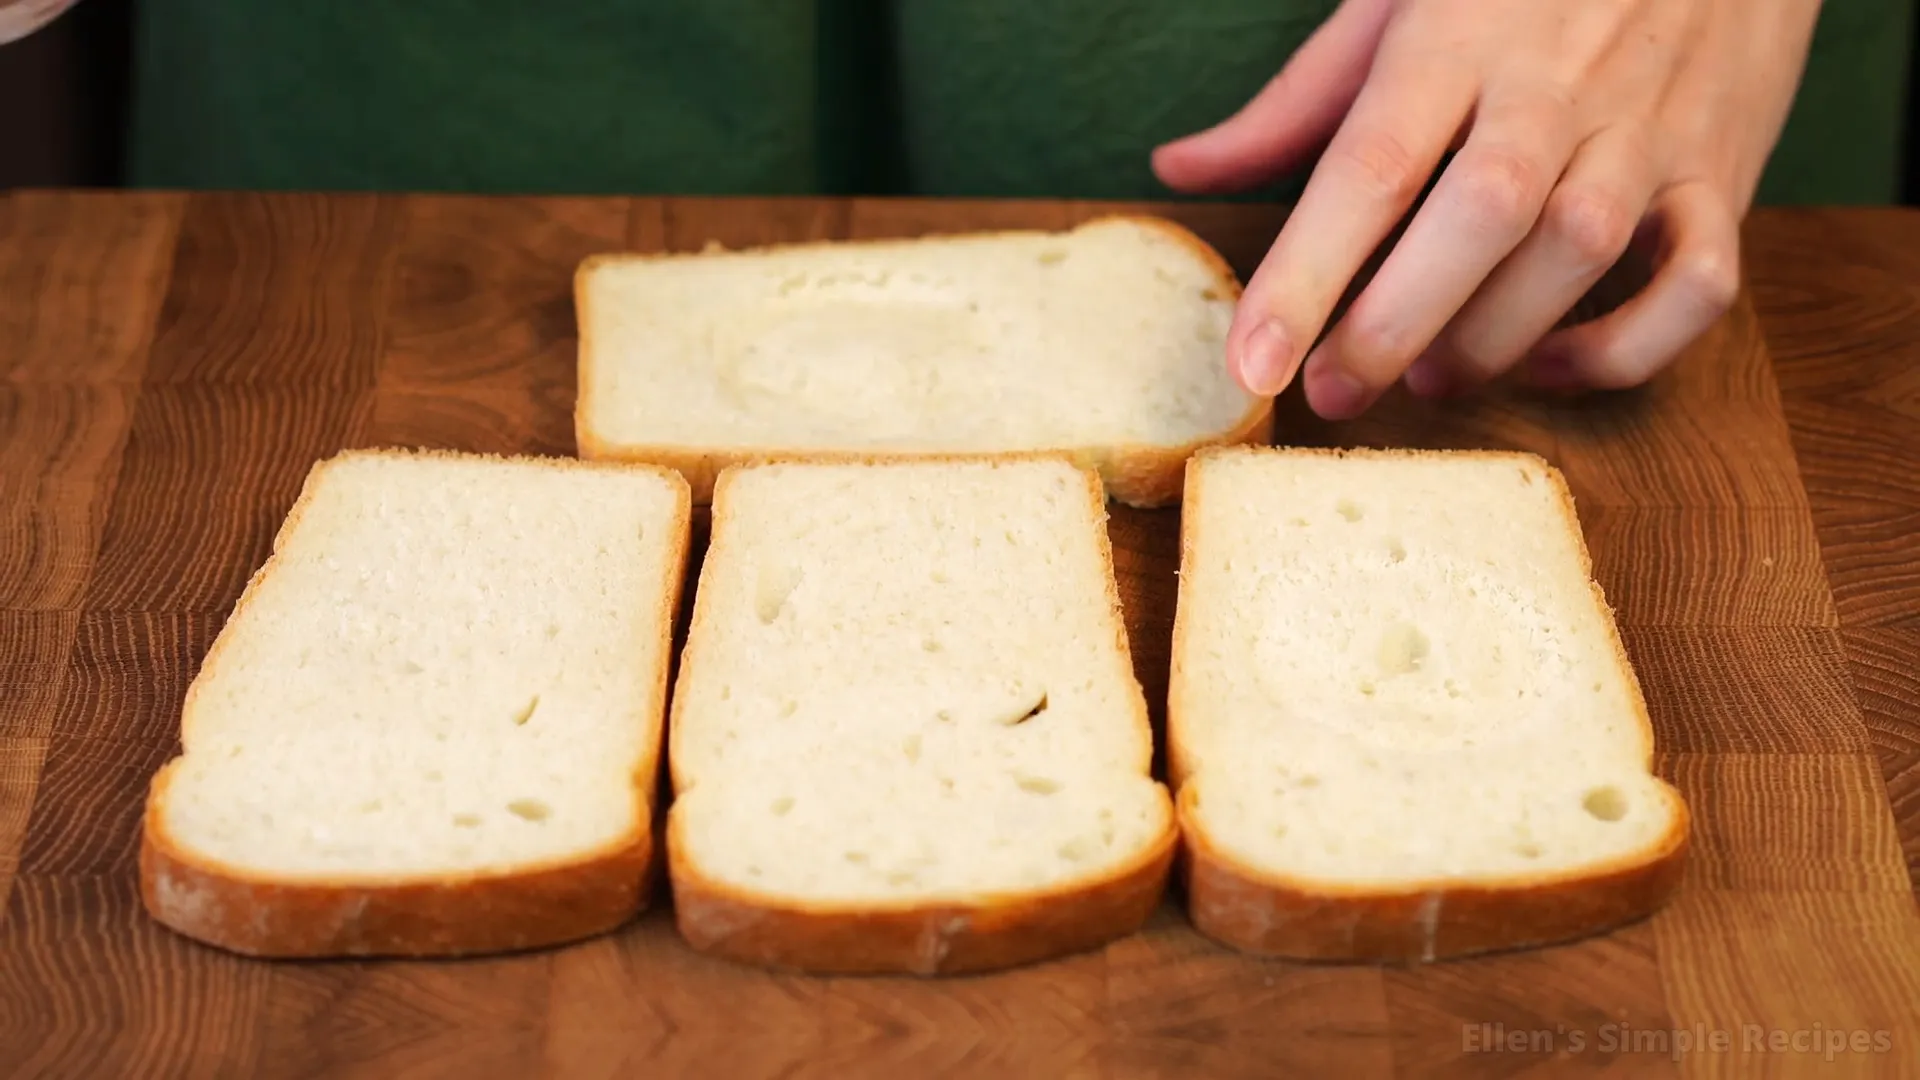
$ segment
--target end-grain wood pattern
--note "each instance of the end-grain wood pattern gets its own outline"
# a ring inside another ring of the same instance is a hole
[[[150,924],[139,907],[133,861],[137,816],[151,772],[175,750],[180,697],[314,461],[346,447],[394,444],[571,455],[574,266],[588,253],[1068,224],[1112,209],[1160,211],[1191,225],[1248,274],[1282,218],[1270,208],[906,201],[573,199],[47,193],[0,199],[0,1072],[31,1076],[945,1076],[1146,1077],[1514,1075],[1532,1070],[1641,1076],[1920,1074],[1920,264],[1920,216],[1889,212],[1761,212],[1746,229],[1748,296],[1677,365],[1643,391],[1570,402],[1507,394],[1429,405],[1396,393],[1361,421],[1330,426],[1285,395],[1278,439],[1299,444],[1519,448],[1543,453],[1567,472],[1606,588],[1651,701],[1663,771],[1697,814],[1692,871],[1673,907],[1649,921],[1576,945],[1413,969],[1317,967],[1248,960],[1195,936],[1172,897],[1144,932],[1094,953],[1014,972],[938,982],[769,975],[702,958],[680,944],[663,904],[621,932],[552,952],[451,963],[258,963],[207,950]],[[1138,672],[1160,719],[1175,595],[1177,511],[1115,511],[1111,531]]]

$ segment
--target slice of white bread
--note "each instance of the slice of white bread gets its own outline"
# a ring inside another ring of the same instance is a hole
[[[1318,960],[1418,962],[1580,938],[1651,914],[1679,886],[1687,844],[1688,811],[1676,791],[1652,773],[1653,734],[1644,700],[1592,568],[1570,494],[1560,473],[1533,455],[1481,452],[1247,450],[1199,454],[1188,470],[1169,706],[1169,771],[1177,792],[1191,918],[1201,933],[1248,952]]]
[[[181,722],[183,753],[161,769],[149,790],[140,857],[143,900],[154,919],[190,937],[243,954],[266,956],[451,955],[529,948],[588,936],[619,925],[645,907],[671,636],[687,556],[691,501],[683,479],[667,470],[433,453],[363,450],[316,464],[276,539],[272,555],[249,583],[185,697]]]
[[[576,438],[581,457],[670,464],[690,479],[696,504],[708,501],[714,475],[728,464],[769,459],[852,461],[877,452],[886,456],[1058,452],[1100,472],[1111,497],[1141,507],[1178,501],[1185,460],[1198,445],[1270,440],[1271,400],[1241,390],[1224,361],[1224,339],[1240,290],[1231,267],[1188,230],[1154,217],[1107,217],[1062,232],[1014,231],[667,255],[606,254],[585,259],[575,277],[579,356]]]
[[[1169,793],[1150,776],[1152,742],[1143,693],[1135,679],[1118,604],[1098,476],[1063,460],[1009,459],[746,465],[721,474],[712,529],[674,698],[668,753],[676,796],[668,821],[668,859],[680,931],[695,948],[742,962],[811,972],[941,974],[1005,967],[1096,947],[1139,927],[1162,897],[1177,841]]]

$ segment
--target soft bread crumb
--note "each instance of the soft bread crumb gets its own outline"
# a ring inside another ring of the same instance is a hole
[[[773,903],[892,908],[1033,895],[1114,876],[1142,860],[1172,829],[1167,795],[1149,776],[1150,733],[1117,622],[1097,490],[1086,475],[1063,462],[1025,461],[828,466],[774,465],[739,470],[724,483],[676,696],[672,756],[677,867]],[[765,619],[767,568],[790,561],[808,567],[782,594],[779,618]]]
[[[1222,858],[1254,878],[1286,881],[1296,890],[1341,894],[1593,874],[1651,856],[1685,820],[1677,795],[1650,772],[1651,737],[1639,691],[1596,594],[1563,487],[1539,460],[1513,455],[1225,451],[1202,454],[1191,467],[1170,715],[1170,741],[1186,784],[1190,823]],[[1429,955],[1439,899],[1423,910]]]
[[[1146,219],[1108,218],[1061,233],[1023,231],[886,241],[822,243],[698,256],[597,256],[584,263],[576,282],[580,327],[578,430],[582,456],[656,461],[687,469],[699,498],[714,460],[817,454],[1071,451],[1097,464],[1116,498],[1155,502],[1178,489],[1179,467],[1192,446],[1248,436],[1271,405],[1239,387],[1224,361],[1225,337],[1240,290],[1229,268],[1199,241],[1173,225]]]
[[[320,465],[277,544],[276,555],[229,620],[184,705],[183,750],[152,820],[177,855],[270,881],[417,880],[520,869],[591,857],[644,828],[649,798],[635,777],[651,774],[661,720],[656,682],[667,646],[661,609],[677,585],[686,489],[667,474],[462,456],[354,453]]]

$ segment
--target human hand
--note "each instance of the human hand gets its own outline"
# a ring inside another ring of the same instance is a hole
[[[47,25],[73,5],[78,0],[0,0],[0,45],[6,45],[25,38]]]
[[[1302,370],[1309,403],[1323,418],[1346,419],[1363,412],[1398,379],[1425,396],[1464,390],[1515,369],[1534,384],[1553,389],[1625,388],[1652,377],[1725,312],[1739,287],[1739,228],[1798,86],[1820,0],[1346,0],[1262,91],[1222,124],[1157,149],[1154,169],[1170,188],[1199,194],[1241,190],[1273,180],[1326,146],[1290,218],[1246,288],[1228,337],[1228,362],[1244,386],[1257,393],[1278,393]],[[1601,319],[1555,331],[1554,326],[1636,240],[1648,242],[1657,271],[1644,291]],[[1354,278],[1419,196],[1449,150],[1458,150],[1374,276],[1340,321],[1306,357]]]

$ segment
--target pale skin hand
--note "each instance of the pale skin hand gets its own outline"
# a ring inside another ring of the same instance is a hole
[[[1258,95],[1229,120],[1157,150],[1154,169],[1175,190],[1209,193],[1243,190],[1277,178],[1326,147],[1295,209],[1245,291],[1228,338],[1227,361],[1241,383],[1254,393],[1277,394],[1301,371],[1310,406],[1329,420],[1356,417],[1397,381],[1426,396],[1461,391],[1513,371],[1537,385],[1562,390],[1629,387],[1651,378],[1728,310],[1739,287],[1739,228],[1798,86],[1820,0],[1347,0]],[[1604,318],[1556,331],[1553,327],[1636,240],[1649,242],[1656,269],[1650,285]],[[1368,259],[1411,208],[1449,150],[1458,150],[1374,277],[1323,340],[1332,310]]]

